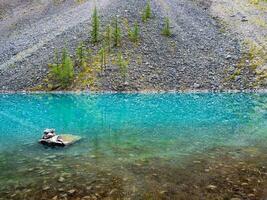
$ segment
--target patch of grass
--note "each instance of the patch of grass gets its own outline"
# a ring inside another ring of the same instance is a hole
[[[243,45],[248,49],[247,52],[245,52],[243,56],[237,65],[237,67],[235,71],[230,77],[226,78],[226,80],[224,81],[231,80],[235,80],[236,77],[240,75],[241,71],[245,70],[249,70],[249,72],[255,75],[255,79],[253,79],[253,81],[250,86],[255,87],[257,87],[263,84],[267,81],[266,76],[267,78],[267,72],[265,68],[262,66],[266,65],[267,61],[266,47],[258,44],[255,41],[247,39],[248,40],[245,40]]]
[[[267,0],[250,0],[251,5],[252,4],[256,4],[256,5],[260,3],[261,2],[267,2]]]
[[[5,9],[0,8],[0,19],[3,19],[5,17],[6,13]]]
[[[53,0],[53,4],[55,5],[59,5],[65,2],[67,0]]]
[[[258,67],[262,66],[267,63],[267,50],[265,46],[262,46],[251,40],[246,40],[244,44],[248,47],[248,58],[251,64],[251,66],[253,69],[257,69]]]
[[[256,17],[252,19],[252,22],[258,26],[263,28],[267,28],[267,24],[265,20],[264,19],[259,17]]]

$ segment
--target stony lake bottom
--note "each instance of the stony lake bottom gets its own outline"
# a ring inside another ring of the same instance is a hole
[[[220,200],[235,199],[267,199],[267,93],[164,93],[160,94],[0,94],[0,200],[10,199],[41,200],[46,199],[61,200],[114,199],[159,199],[195,200],[204,199]],[[37,143],[45,128],[55,128],[58,134],[63,133],[69,133],[81,136],[81,141],[67,148],[47,148]]]

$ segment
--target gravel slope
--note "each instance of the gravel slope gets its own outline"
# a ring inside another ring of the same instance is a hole
[[[130,58],[130,62],[127,83],[122,83],[117,67],[110,64],[99,77],[98,90],[173,90],[196,89],[243,89],[248,88],[253,77],[250,73],[245,73],[237,80],[230,81],[226,78],[231,75],[231,71],[241,56],[239,41],[232,35],[223,31],[216,21],[210,15],[207,7],[201,7],[198,3],[187,0],[176,1],[172,0],[152,0],[153,10],[153,19],[141,26],[141,41],[139,46],[135,47],[129,41],[125,40],[122,47]],[[60,9],[55,9],[45,13],[45,17],[34,20],[27,25],[21,22],[19,27],[12,31],[8,28],[1,29],[0,50],[0,90],[18,90],[27,89],[40,83],[47,72],[47,63],[53,58],[53,49],[62,47],[64,43],[68,44],[71,52],[79,41],[87,39],[89,31],[89,21],[94,3],[90,1],[77,5],[68,0]],[[140,13],[144,7],[146,1],[142,0],[135,1],[131,0],[127,1],[117,0],[102,0],[97,2],[99,7],[104,14],[102,18],[105,23],[118,14],[122,18],[127,18],[131,25],[136,19],[140,20]],[[173,36],[169,38],[165,38],[160,34],[165,16],[169,16],[171,20]],[[5,19],[1,21],[1,25],[8,23]],[[141,62],[137,62],[138,58],[141,58]]]
[[[208,10],[200,7],[198,3],[186,0],[177,1],[173,0],[154,0],[150,2],[153,4],[154,18],[144,25],[141,30],[142,36],[141,44],[136,49],[130,44],[124,43],[124,47],[133,58],[129,68],[129,77],[126,85],[121,85],[122,81],[118,79],[119,75],[115,67],[110,66],[102,78],[102,84],[100,88],[106,90],[175,90],[200,89],[216,90],[225,89],[244,89],[249,87],[247,83],[249,78],[246,74],[236,81],[228,80],[231,72],[241,56],[239,41],[232,35],[223,31],[216,21],[209,14]],[[128,19],[136,19],[140,16],[140,12],[145,5],[145,1],[138,1],[130,0],[120,10],[120,16]],[[163,17],[168,16],[171,20],[173,36],[170,38],[163,37],[160,33],[163,25]],[[142,59],[142,65],[136,62],[139,55]],[[133,20],[129,22],[133,24]]]
[[[79,36],[79,40],[85,39],[87,36],[89,31],[87,27],[92,11],[95,6],[94,1],[89,1],[79,5],[72,2],[74,1],[67,1],[50,12],[42,12],[41,10],[51,8],[53,1],[47,1],[51,3],[32,5],[30,3],[26,9],[23,0],[20,5],[13,10],[13,17],[2,20],[0,26],[4,27],[0,32],[1,37],[0,38],[0,87],[4,90],[19,90],[27,88],[40,82],[40,80],[47,71],[47,63],[53,55],[53,50],[55,47],[60,49],[65,43],[71,45],[72,47]],[[98,6],[103,9],[114,1],[111,0],[98,0]],[[25,10],[31,12],[25,17],[26,19],[21,21],[16,17],[25,12]],[[32,21],[32,17],[36,16],[36,7],[39,8],[40,12],[38,12],[39,18]],[[9,20],[18,22],[16,26]],[[31,22],[26,22],[27,18]]]

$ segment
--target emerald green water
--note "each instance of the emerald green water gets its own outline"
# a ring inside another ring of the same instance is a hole
[[[89,195],[91,199],[102,199],[107,198],[122,199],[126,198],[135,199],[184,199],[169,192],[169,184],[176,195],[181,194],[180,185],[192,184],[188,182],[193,171],[198,174],[199,179],[194,181],[200,185],[207,185],[211,184],[206,176],[201,174],[211,162],[222,162],[231,161],[233,165],[228,166],[238,169],[234,164],[250,162],[255,167],[265,167],[265,159],[267,144],[267,94],[239,93],[213,94],[209,93],[185,94],[167,93],[165,94],[0,94],[0,195],[0,199],[35,199],[42,194],[44,199],[50,199],[56,196],[60,199],[74,199]],[[67,148],[60,149],[45,148],[37,143],[45,128],[55,128],[58,134],[63,133],[69,133],[81,136],[82,140],[78,143]],[[208,197],[210,194],[208,189],[202,189],[199,185],[198,194]],[[75,194],[68,194],[67,190],[75,187]],[[96,185],[100,185],[100,190],[105,193],[96,195],[99,192]],[[167,185],[164,191],[156,187]],[[58,180],[62,175],[65,179],[63,183]],[[102,179],[107,179],[101,183],[94,183]],[[48,185],[50,189],[45,191],[43,187]],[[153,192],[155,188],[159,191],[158,195]],[[156,180],[150,178],[157,174]],[[176,179],[176,186],[171,176]],[[224,195],[219,192],[215,196]],[[199,169],[198,163],[203,163]],[[62,186],[64,191],[58,191]],[[87,187],[92,187],[88,193]],[[217,173],[210,177],[217,177]],[[201,180],[204,176],[207,180]],[[262,177],[263,183],[266,177]]]

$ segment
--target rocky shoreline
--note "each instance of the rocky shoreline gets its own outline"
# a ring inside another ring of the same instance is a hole
[[[0,164],[0,168],[13,166],[15,162],[21,164],[17,168],[16,178],[13,174],[12,170],[7,170],[6,174],[0,175],[1,181],[5,181],[9,177],[6,184],[0,186],[0,199],[40,199],[67,200],[108,199],[175,199],[180,200],[187,199],[189,194],[191,200],[196,200],[202,197],[206,199],[224,199],[235,200],[248,199],[252,200],[261,199],[266,197],[266,178],[267,174],[266,167],[266,149],[250,148],[242,148],[218,147],[218,148],[208,150],[205,155],[193,155],[189,157],[182,162],[174,159],[170,160],[157,158],[151,158],[136,160],[132,162],[123,159],[114,161],[106,160],[114,164],[107,168],[106,164],[101,155],[82,156],[50,155],[46,153],[41,156],[29,156],[17,154],[0,154],[5,164]],[[30,178],[21,182],[26,173]]]

